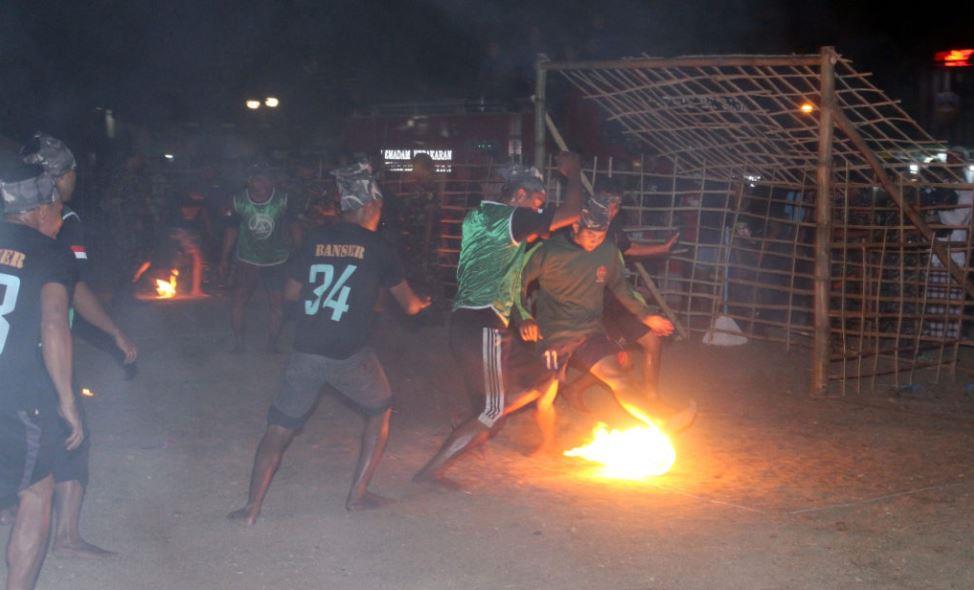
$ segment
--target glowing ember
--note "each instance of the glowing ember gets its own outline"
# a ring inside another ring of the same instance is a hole
[[[599,475],[606,478],[634,480],[665,474],[675,462],[675,451],[667,435],[651,422],[647,420],[645,424],[621,431],[615,429],[609,430],[606,424],[600,423],[594,428],[592,440],[589,444],[566,451],[564,455],[570,457],[579,457],[602,465]]]
[[[179,270],[171,270],[169,281],[165,281],[161,279],[156,279],[156,287],[157,297],[160,299],[167,299],[175,297],[177,290],[177,278],[179,274]]]
[[[87,397],[95,397],[95,392],[88,388],[82,388],[81,391],[81,395]]]
[[[811,103],[806,102],[800,106],[800,111],[805,114],[811,114],[814,110],[814,105]]]

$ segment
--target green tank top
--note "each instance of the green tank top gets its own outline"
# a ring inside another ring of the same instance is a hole
[[[506,324],[509,320],[514,301],[520,290],[520,272],[524,262],[527,244],[514,241],[511,224],[516,207],[491,201],[483,201],[478,207],[467,214],[463,221],[461,249],[457,273],[458,289],[453,305],[453,309],[493,309]]]
[[[263,203],[256,203],[250,200],[249,190],[234,196],[234,211],[240,218],[236,255],[239,260],[258,266],[270,266],[280,264],[286,261],[289,255],[289,237],[286,226],[287,194],[274,192],[269,200]]]

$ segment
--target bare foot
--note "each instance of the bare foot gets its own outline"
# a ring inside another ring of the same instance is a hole
[[[55,556],[63,558],[102,559],[117,555],[115,552],[106,550],[80,539],[74,542],[62,542],[56,539],[51,546],[51,551]]]
[[[349,498],[346,502],[346,510],[351,511],[360,511],[379,508],[390,504],[395,501],[371,492],[366,492],[362,497],[355,499]]]
[[[695,400],[691,400],[685,409],[667,418],[661,428],[669,433],[674,434],[680,432],[691,426],[695,419],[697,412],[697,405]]]
[[[250,508],[245,506],[244,508],[234,511],[227,515],[227,518],[232,521],[239,521],[244,525],[249,527],[254,525],[257,519],[260,510],[253,510]]]
[[[13,507],[0,510],[0,526],[4,526],[11,525],[15,522],[16,518],[16,508]]]
[[[560,452],[554,443],[550,443],[546,444],[542,443],[530,450],[525,455],[530,458],[550,458],[560,456]]]

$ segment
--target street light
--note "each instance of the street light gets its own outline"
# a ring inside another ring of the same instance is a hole
[[[252,99],[248,99],[245,103],[246,107],[251,110],[256,110],[260,108],[261,104],[260,100]]]
[[[264,104],[269,108],[276,108],[279,106],[280,102],[277,97],[270,96],[265,99]]]

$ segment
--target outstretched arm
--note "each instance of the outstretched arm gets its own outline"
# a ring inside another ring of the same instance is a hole
[[[103,332],[112,337],[117,347],[124,355],[124,362],[128,364],[136,361],[138,352],[137,348],[114,322],[104,309],[94,294],[85,282],[78,282],[75,288],[72,302],[75,309],[82,318]]]
[[[672,249],[678,240],[679,234],[675,234],[665,242],[660,244],[652,244],[640,242],[631,242],[631,246],[622,253],[626,256],[641,257],[647,257],[667,255]]]
[[[571,152],[560,152],[557,157],[558,170],[567,180],[565,199],[557,209],[550,225],[550,230],[553,231],[572,224],[578,220],[582,209],[584,193],[581,178],[581,163],[579,155]]]
[[[418,297],[405,279],[396,285],[390,288],[390,292],[408,316],[409,315],[416,315],[431,304],[431,296]]]

